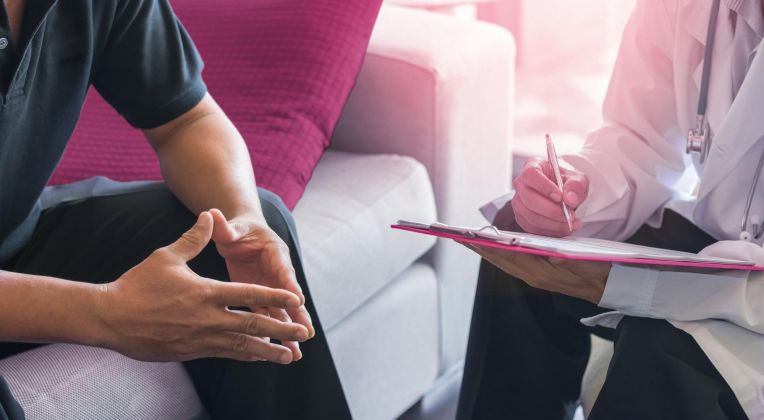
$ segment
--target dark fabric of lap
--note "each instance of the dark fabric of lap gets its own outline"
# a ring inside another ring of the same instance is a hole
[[[170,244],[195,223],[195,217],[166,189],[148,191],[68,202],[46,210],[42,215],[32,239],[8,269],[12,271],[56,277],[92,283],[103,283],[115,280],[123,273],[144,259],[155,249]],[[218,419],[298,419],[314,417],[318,412],[335,419],[351,418],[332,358],[306,283],[299,256],[299,247],[290,214],[275,195],[261,189],[261,202],[268,224],[289,246],[298,279],[307,299],[306,306],[316,326],[316,338],[300,345],[304,355],[301,361],[285,366],[260,362],[250,363],[218,359],[202,359],[185,363],[201,400],[212,417]],[[212,244],[188,264],[199,275],[228,282],[225,264]],[[0,359],[37,345],[20,343],[0,343]]]
[[[17,402],[11,394],[7,384],[2,376],[0,376],[0,420],[20,420],[24,419],[24,412]]]
[[[590,353],[590,332],[615,342],[614,354],[603,389],[589,419],[703,419],[746,418],[729,387],[691,336],[662,320],[626,317],[615,330],[600,327],[590,328],[581,325],[580,319],[608,311],[589,302],[534,288],[483,261],[480,269],[457,419],[572,419],[581,391],[581,381]],[[715,240],[675,213],[666,211],[662,228],[643,227],[627,242],[697,253]],[[498,213],[495,223],[499,228],[519,231],[509,205]]]

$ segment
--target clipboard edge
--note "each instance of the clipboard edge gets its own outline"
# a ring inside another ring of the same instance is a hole
[[[516,245],[510,245],[498,242],[492,242],[484,239],[461,236],[440,231],[434,231],[429,229],[415,228],[394,224],[390,226],[393,229],[428,235],[453,240],[459,242],[464,242],[487,247],[509,251],[545,257],[553,257],[571,260],[581,261],[606,262],[624,264],[662,266],[707,269],[711,270],[764,271],[764,266],[750,265],[739,265],[712,263],[692,262],[650,259],[593,257],[561,253],[524,247]]]

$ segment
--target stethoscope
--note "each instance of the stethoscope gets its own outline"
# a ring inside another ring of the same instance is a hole
[[[687,137],[686,154],[698,152],[700,163],[704,163],[710,151],[712,140],[709,124],[706,120],[706,113],[713,47],[717,21],[720,5],[720,0],[715,0],[713,4],[709,22],[705,48],[700,93],[697,112],[696,128],[690,130]],[[739,238],[746,241],[759,240],[764,232],[764,225],[757,216],[750,217],[750,212],[755,193],[764,163],[764,152],[758,163],[756,173],[760,176],[755,176],[749,191],[741,224],[741,232]],[[751,223],[751,229],[748,228],[749,216]]]

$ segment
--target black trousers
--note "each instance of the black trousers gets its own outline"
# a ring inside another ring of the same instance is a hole
[[[154,190],[107,197],[100,197],[62,204],[47,210],[43,213],[33,238],[23,251],[5,270],[97,283],[112,281],[145,258],[155,249],[173,242],[195,222],[195,217],[162,185]],[[300,261],[298,244],[290,214],[276,196],[266,191],[261,191],[261,203],[268,224],[289,246],[299,282],[306,296],[306,306],[314,322],[316,337],[300,346],[304,355],[302,360],[287,366],[260,362],[251,363],[220,359],[201,359],[185,363],[202,402],[211,416],[216,419],[297,419],[318,418],[347,419],[351,417],[327,342],[311,299]],[[211,244],[203,253],[189,264],[194,271],[205,277],[228,281],[228,276],[224,261]],[[23,417],[0,377],[0,419],[19,420]],[[0,343],[0,359],[30,348],[32,344]]]
[[[621,420],[668,419],[672,420],[745,419],[745,415],[730,388],[691,336],[673,326],[665,320],[625,317],[616,329],[583,327],[579,319],[607,311],[589,302],[533,288],[484,261],[480,270],[457,419],[571,419],[578,404],[582,377],[590,354],[590,332],[614,342],[614,352],[602,390],[588,420],[616,419]],[[644,226],[629,240],[633,243],[696,252],[715,241],[676,213],[667,212],[661,229]],[[495,224],[503,229],[518,230],[508,206],[498,214]]]

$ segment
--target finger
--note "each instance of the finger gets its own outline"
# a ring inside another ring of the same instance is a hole
[[[264,307],[289,308],[295,308],[300,306],[300,301],[298,297],[289,291],[277,289],[251,284],[235,282],[213,282],[215,283],[213,287],[213,299],[222,305],[229,306]]]
[[[559,257],[551,256],[547,258],[549,259],[548,260],[552,265],[560,267],[564,266],[569,260],[564,259]]]
[[[515,188],[519,185],[525,185],[538,192],[543,196],[547,197],[553,201],[559,203],[562,199],[562,193],[554,181],[544,173],[543,167],[541,163],[536,163],[534,164],[529,164],[515,181]]]
[[[259,314],[263,316],[270,317],[270,314],[268,308],[264,307],[249,307],[250,311],[253,313]],[[263,340],[270,341],[270,337],[262,337]]]
[[[571,209],[578,208],[588,195],[589,189],[589,180],[584,174],[578,173],[568,173],[563,187],[563,194],[565,202]]]
[[[292,320],[297,323],[304,326],[308,329],[308,335],[312,338],[316,336],[316,330],[313,326],[313,321],[311,318],[307,308],[304,305],[297,308],[290,308],[286,310]]]
[[[552,166],[548,160],[538,157],[530,158],[524,163],[521,172],[529,168],[534,168],[540,170],[543,175],[549,179],[552,180],[554,176],[554,172]]]
[[[521,200],[525,208],[536,214],[540,215],[552,220],[565,221],[564,215],[561,204],[541,195],[541,194],[536,191],[531,189],[524,185],[519,185],[516,187],[517,193],[513,200]]]
[[[195,225],[187,231],[176,241],[165,248],[185,261],[189,261],[195,257],[206,247],[210,240],[212,233],[212,225],[213,227],[212,217],[209,212],[202,212],[199,216]]]
[[[512,274],[521,279],[525,280],[529,278],[532,272],[541,265],[546,265],[548,262],[546,257],[540,257],[535,255],[516,252],[506,252],[499,250],[487,248],[483,248],[484,258],[495,265]]]
[[[476,247],[477,249],[477,246],[471,243],[466,242],[458,240],[455,240],[457,243],[473,251],[477,252]]]
[[[217,243],[228,243],[233,242],[239,239],[241,235],[237,231],[227,220],[221,211],[217,209],[212,209],[210,212],[213,218],[214,224],[212,239]]]
[[[539,220],[534,218],[533,220],[527,219],[524,213],[516,213],[515,215],[517,223],[527,232],[539,235],[553,237],[562,237],[570,235],[571,233],[566,223],[562,224],[555,229],[550,229],[539,225]],[[573,224],[573,230],[575,231],[581,227],[581,223],[579,219],[574,219]]]
[[[556,232],[555,236],[566,235],[572,233],[563,215],[560,219],[552,219],[543,214],[538,213],[527,207],[523,201],[519,199],[518,203],[514,203],[515,215],[518,220],[521,218],[532,226],[532,230],[527,231],[531,233],[539,233],[540,229],[546,232]],[[575,229],[577,220],[572,212],[571,219]],[[521,224],[524,229],[526,227]]]
[[[281,364],[288,364],[292,362],[293,358],[291,350],[282,345],[264,341],[256,337],[253,337],[246,334],[230,332],[225,332],[206,340],[206,346],[209,350],[207,352],[209,357],[215,357],[231,359],[243,361],[259,361],[263,360]]]
[[[300,298],[301,304],[305,304],[305,297],[297,279],[296,272],[292,263],[289,248],[280,238],[275,238],[273,244],[269,249],[273,252],[272,259],[272,265],[278,286],[295,294]]]
[[[241,311],[229,310],[221,319],[217,326],[226,331],[245,334],[256,337],[271,338],[283,341],[306,341],[308,338],[308,332],[306,328],[299,324],[281,320],[267,316]]]
[[[526,273],[523,267],[519,262],[523,254],[509,252],[501,253],[489,248],[477,246],[479,247],[475,247],[476,251],[482,258],[501,270],[508,274],[521,279],[525,277]]]
[[[302,353],[300,349],[299,343],[296,341],[286,341],[282,340],[281,344],[285,346],[291,350],[293,355],[293,361],[298,361],[302,359]],[[292,321],[288,314],[284,310],[275,308],[269,308],[270,315],[274,318],[286,323],[292,323]],[[306,331],[306,338],[307,336],[307,328]]]

